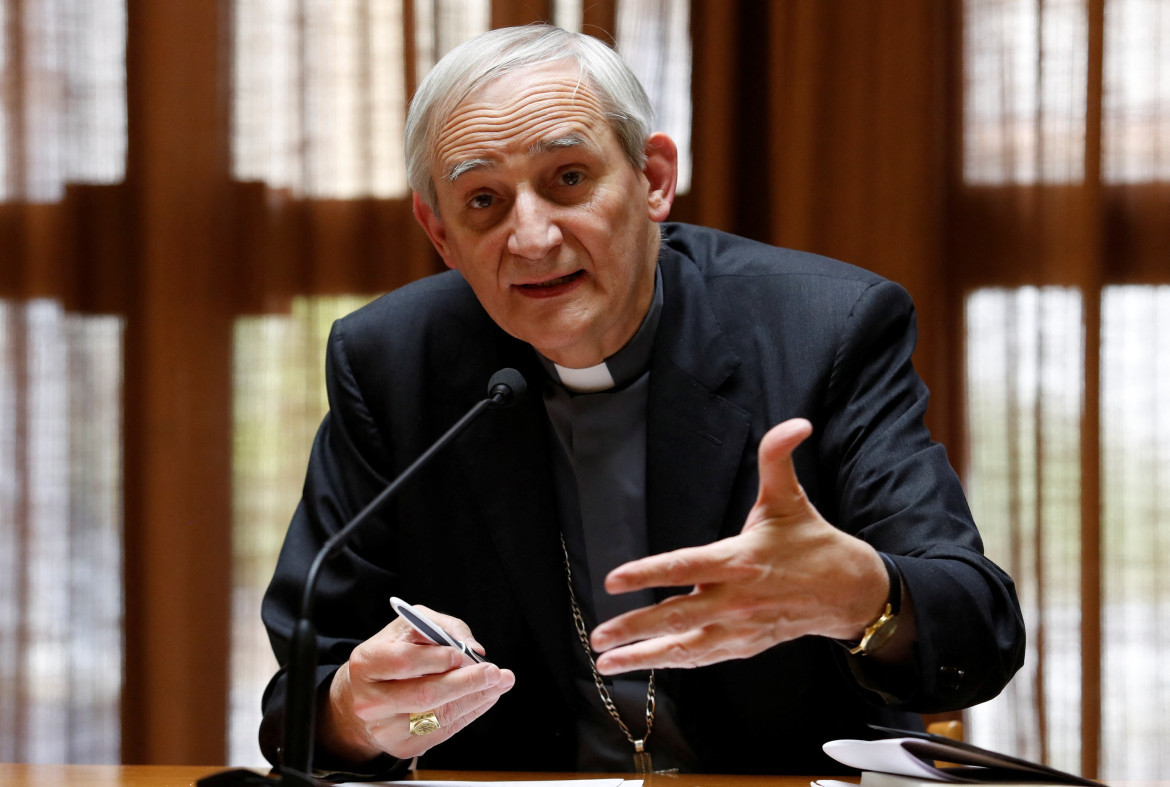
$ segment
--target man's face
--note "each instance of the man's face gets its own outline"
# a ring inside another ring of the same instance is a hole
[[[431,175],[437,190],[438,212],[432,211],[415,195],[415,214],[447,265],[461,272],[492,319],[508,333],[535,346],[543,355],[564,366],[579,368],[595,365],[622,347],[637,329],[651,304],[658,243],[657,222],[666,219],[673,198],[676,169],[675,147],[668,137],[655,133],[647,144],[648,165],[640,172],[629,164],[592,91],[581,80],[576,63],[563,61],[518,70],[483,86],[459,106],[439,134]]]

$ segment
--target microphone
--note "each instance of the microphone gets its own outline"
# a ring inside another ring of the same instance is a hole
[[[521,373],[512,368],[504,368],[493,374],[488,383],[488,393],[490,400],[490,406],[497,408],[504,408],[509,407],[523,400],[527,392],[526,380]]]
[[[490,377],[487,396],[477,403],[345,525],[328,539],[316,555],[306,575],[299,616],[294,628],[290,648],[285,715],[284,743],[279,764],[272,774],[266,775],[247,769],[234,769],[220,772],[199,780],[198,787],[236,787],[240,785],[293,785],[297,787],[319,787],[324,784],[310,774],[315,734],[315,679],[317,664],[316,633],[311,621],[315,585],[324,561],[337,551],[366,520],[400,489],[402,485],[487,409],[503,409],[521,402],[527,393],[526,379],[514,368],[502,368]]]

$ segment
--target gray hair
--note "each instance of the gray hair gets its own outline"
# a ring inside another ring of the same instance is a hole
[[[405,129],[405,161],[409,185],[433,211],[437,209],[437,192],[430,175],[438,133],[461,103],[478,88],[510,72],[526,67],[564,60],[575,60],[581,69],[582,80],[595,92],[629,162],[639,171],[645,166],[644,146],[651,132],[653,109],[644,89],[629,67],[613,49],[592,36],[570,32],[545,23],[491,30],[457,46],[441,59],[422,81],[411,102]]]

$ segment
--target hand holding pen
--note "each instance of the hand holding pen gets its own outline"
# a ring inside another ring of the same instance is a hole
[[[455,735],[486,712],[515,684],[515,673],[490,663],[450,631],[470,640],[470,629],[456,618],[415,607],[395,598],[391,602],[398,616],[375,635],[357,646],[337,671],[330,686],[327,710],[319,716],[318,741],[324,750],[347,761],[362,762],[385,752],[402,759],[416,756]]]

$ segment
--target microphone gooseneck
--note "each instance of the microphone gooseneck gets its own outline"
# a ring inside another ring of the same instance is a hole
[[[256,784],[315,785],[319,783],[310,775],[315,734],[316,673],[317,669],[316,633],[311,621],[316,582],[324,562],[333,554],[409,479],[488,408],[501,409],[519,403],[526,396],[527,386],[524,376],[513,368],[504,368],[493,374],[489,381],[487,397],[478,402],[345,525],[329,538],[314,557],[305,578],[299,615],[293,630],[288,668],[284,739],[279,765],[274,776],[264,776],[248,770],[231,770],[215,774],[199,781],[200,787],[225,787]]]

